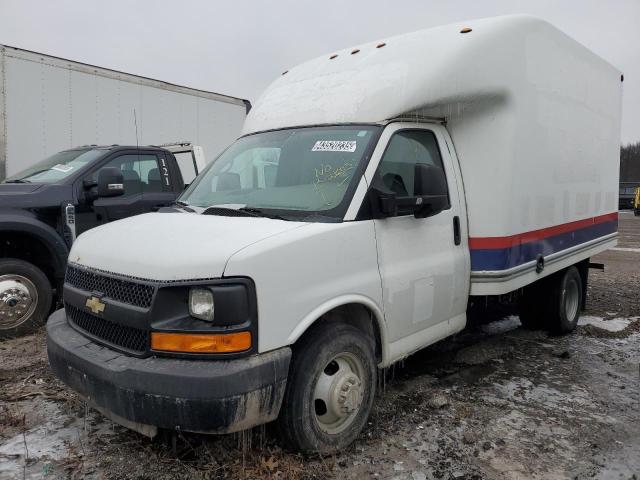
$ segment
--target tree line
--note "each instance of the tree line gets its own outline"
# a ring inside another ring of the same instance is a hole
[[[620,182],[640,182],[640,140],[639,142],[628,144],[621,147],[620,154]]]

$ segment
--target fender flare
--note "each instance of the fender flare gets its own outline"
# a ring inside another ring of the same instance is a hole
[[[287,341],[287,345],[292,345],[322,316],[332,310],[339,307],[351,304],[362,305],[372,312],[380,334],[381,354],[381,359],[380,366],[386,366],[389,358],[389,354],[387,342],[387,331],[383,312],[375,302],[370,298],[366,296],[358,294],[349,294],[336,297],[325,302],[315,308],[304,317],[289,334]]]
[[[53,260],[54,274],[57,279],[62,279],[64,276],[69,250],[63,239],[55,229],[36,218],[33,214],[21,210],[11,209],[0,209],[0,234],[10,232],[28,235],[33,237],[42,242],[49,251]]]

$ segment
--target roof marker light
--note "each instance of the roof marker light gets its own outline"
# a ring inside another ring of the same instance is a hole
[[[472,31],[472,29],[468,27],[465,27],[460,30],[460,33],[465,34],[463,33],[468,33]]]
[[[358,54],[356,53],[360,52],[360,49],[355,49],[351,51],[351,55]]]
[[[377,48],[378,48],[378,49],[383,47],[386,46],[386,42],[385,44],[384,42],[379,44],[375,47]]]
[[[338,58],[338,54],[334,54],[330,56],[329,59],[331,60],[336,58],[337,56]]]

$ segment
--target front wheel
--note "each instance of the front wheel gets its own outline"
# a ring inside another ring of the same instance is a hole
[[[365,425],[374,400],[376,383],[376,365],[373,340],[355,327],[346,324],[329,322],[321,325],[302,339],[295,349],[284,399],[278,422],[278,428],[281,437],[292,449],[309,454],[329,454],[347,446],[355,440]]]
[[[32,332],[45,323],[52,301],[52,291],[51,286],[46,276],[39,268],[28,262],[16,259],[1,259],[0,264],[0,339],[12,338]]]

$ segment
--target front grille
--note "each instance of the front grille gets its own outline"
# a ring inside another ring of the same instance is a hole
[[[75,267],[69,265],[67,269],[65,282],[76,288],[90,292],[99,292],[105,296],[114,300],[131,305],[144,308],[148,308],[151,306],[155,287],[151,285],[115,278],[91,271]]]
[[[110,344],[133,352],[144,353],[149,345],[149,332],[144,330],[117,324],[106,320],[79,309],[71,305],[66,304],[65,308],[68,320],[78,328],[98,340],[102,340]]]

